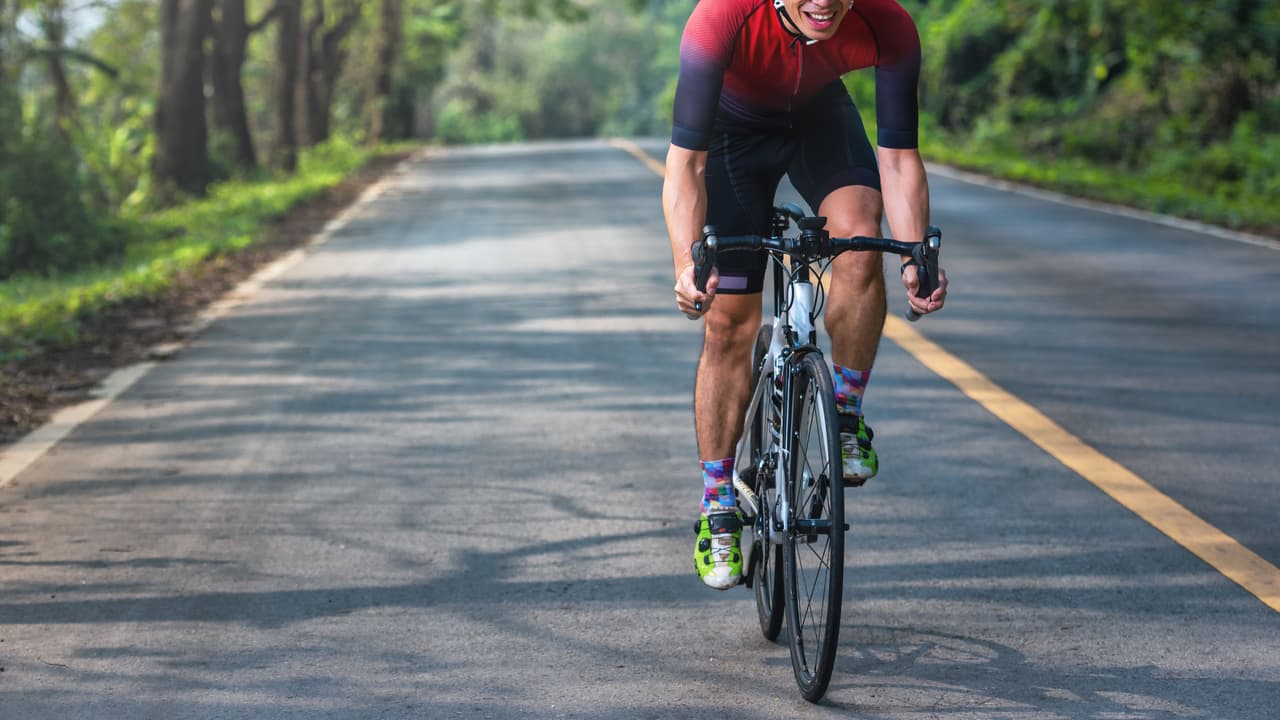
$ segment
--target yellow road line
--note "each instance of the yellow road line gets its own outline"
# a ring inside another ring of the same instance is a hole
[[[634,156],[660,177],[665,177],[665,166],[650,155],[632,141],[620,138],[614,138],[609,141],[611,145],[620,149]]]
[[[1123,506],[1255,596],[1274,611],[1280,612],[1280,570],[1230,536],[1203,520],[1134,473],[1080,440],[1032,406],[999,387],[971,366],[924,337],[906,322],[895,316],[888,316],[883,334],[933,372],[954,385],[966,395],[1067,467],[1097,487]],[[631,141],[613,140],[613,145],[637,157],[659,176],[664,176],[664,167]]]
[[[1229,536],[1203,520],[1132,472],[1083,442],[1036,409],[993,383],[974,368],[927,339],[900,318],[891,315],[886,321],[884,334],[934,373],[952,383],[966,395],[1063,464],[1100,489],[1115,500],[1252,594],[1274,610],[1280,612],[1280,570]]]

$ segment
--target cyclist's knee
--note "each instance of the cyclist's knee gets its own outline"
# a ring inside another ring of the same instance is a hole
[[[720,309],[718,305],[705,316],[704,352],[714,357],[727,357],[748,354],[753,345],[759,324],[759,313],[743,312],[734,312],[729,307],[720,312],[714,311]]]
[[[834,287],[864,291],[882,287],[884,283],[883,259],[881,253],[869,252],[848,252],[836,258],[832,265],[832,283]]]
[[[821,203],[818,214],[827,218],[826,228],[833,236],[840,237],[862,236],[867,237],[877,237],[881,235],[881,225],[883,214],[881,195],[877,190],[863,186],[845,186],[832,191]]]

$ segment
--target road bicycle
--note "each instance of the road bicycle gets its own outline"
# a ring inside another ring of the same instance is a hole
[[[742,251],[767,251],[773,283],[773,315],[758,331],[752,358],[752,391],[735,457],[734,482],[746,526],[751,529],[750,544],[744,542],[744,584],[754,589],[760,627],[766,639],[776,642],[785,615],[793,671],[802,696],[815,703],[826,693],[834,665],[840,626],[844,560],[844,480],[831,372],[818,344],[815,325],[824,301],[821,279],[834,257],[845,251],[875,251],[910,256],[920,279],[919,297],[927,297],[937,285],[941,232],[931,226],[921,242],[905,242],[884,238],[830,238],[824,217],[808,217],[798,205],[788,203],[774,209],[771,237],[753,235],[720,237],[710,225],[693,247],[696,286],[702,292],[719,253]],[[793,219],[800,232],[787,237]]]

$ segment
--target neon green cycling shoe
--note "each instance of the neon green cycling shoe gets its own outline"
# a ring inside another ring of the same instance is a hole
[[[695,528],[698,536],[693,557],[695,566],[703,583],[715,589],[726,590],[742,582],[743,566],[740,542],[742,527],[742,516],[736,511],[724,511],[701,515]]]
[[[871,443],[874,434],[861,415],[847,415],[841,414],[839,418],[841,445],[843,479],[846,486],[859,486],[878,473],[878,457]]]

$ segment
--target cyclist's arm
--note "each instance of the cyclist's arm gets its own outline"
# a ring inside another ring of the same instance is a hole
[[[889,226],[895,239],[912,242],[920,242],[929,225],[930,215],[929,190],[924,166],[918,150],[918,91],[921,62],[921,49],[918,31],[909,14],[898,4],[887,3],[868,7],[874,15],[872,20],[883,40],[880,44],[881,53],[876,66],[877,157],[880,167],[883,203]],[[939,270],[939,288],[927,298],[915,298],[919,285],[914,267],[908,267],[902,274],[912,308],[922,314],[940,309],[946,294],[946,278]]]
[[[700,238],[706,215],[707,197],[705,178],[707,152],[687,149],[673,144],[668,150],[663,191],[663,206],[671,247],[676,281],[675,290],[678,308],[687,315],[697,317],[702,313],[694,309],[694,302],[703,302],[703,313],[709,307],[709,294],[713,294],[719,279],[714,275],[708,283],[707,293],[700,292],[694,287],[691,245]]]
[[[904,149],[879,147],[877,153],[879,163],[886,219],[894,237],[906,241],[920,241],[929,225],[930,205],[928,183],[922,159],[917,148]]]
[[[734,2],[698,3],[694,7],[682,35],[678,76],[672,111],[672,142],[667,156],[663,203],[676,275],[675,292],[679,309],[692,318],[700,317],[709,306],[719,279],[714,270],[707,282],[707,293],[698,292],[693,283],[692,244],[699,239],[706,219],[707,195],[705,176],[708,148],[714,125],[725,73],[732,60],[738,34],[749,16],[760,7],[755,1],[738,0]],[[702,303],[702,311],[693,309],[696,302]]]
[[[905,149],[878,147],[878,155],[886,219],[894,237],[906,241],[919,242],[929,226],[930,204],[927,175],[918,149],[910,148]],[[917,298],[915,294],[918,287],[915,268],[909,266],[903,274],[903,281],[908,291],[908,302],[918,313],[925,314],[940,309],[945,301],[947,286],[945,274],[939,269],[939,287],[927,298]],[[903,261],[911,259],[904,256]]]

